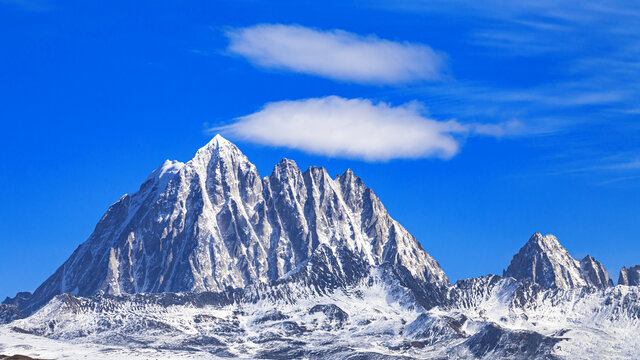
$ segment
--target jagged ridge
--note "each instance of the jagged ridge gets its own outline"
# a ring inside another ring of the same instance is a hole
[[[389,262],[421,284],[427,283],[437,287],[447,286],[449,281],[439,265],[401,225],[391,218],[374,192],[349,170],[332,180],[324,168],[311,167],[303,173],[292,160],[284,160],[276,165],[271,175],[261,179],[256,169],[235,145],[218,135],[185,164],[167,161],[144,182],[138,192],[124,196],[110,208],[97,225],[93,233],[50,278],[40,286],[22,310],[30,314],[57,294],[68,293],[89,297],[99,292],[111,294],[150,292],[188,292],[221,291],[228,287],[242,288],[250,284],[277,280],[299,270],[315,252],[328,246],[335,261],[329,260],[335,271],[343,271],[341,258],[359,257],[367,265],[376,266]]]
[[[513,258],[503,275],[521,280],[528,279],[546,288],[554,288],[567,289],[588,286],[603,288],[614,285],[603,265],[589,255],[580,260],[575,260],[565,248],[561,245],[556,237],[550,234],[543,236],[539,233],[535,233]]]

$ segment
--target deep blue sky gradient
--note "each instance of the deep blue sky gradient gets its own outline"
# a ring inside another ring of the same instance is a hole
[[[572,8],[550,7],[553,12],[525,8],[505,9],[490,1],[482,11],[460,2],[423,7],[419,2],[364,4],[360,3],[221,1],[152,2],[0,0],[0,150],[2,155],[0,177],[0,297],[34,289],[60,266],[76,247],[85,240],[108,207],[125,193],[135,192],[150,172],[168,158],[186,161],[213,136],[207,129],[256,111],[267,102],[333,95],[369,98],[397,105],[420,100],[435,119],[487,123],[517,119],[528,127],[524,135],[501,138],[468,138],[454,159],[395,160],[379,163],[314,156],[294,150],[261,146],[233,139],[265,177],[282,157],[292,158],[304,169],[311,165],[324,166],[333,176],[351,167],[380,197],[392,216],[413,233],[453,280],[500,272],[533,232],[554,233],[577,259],[589,253],[605,264],[615,281],[620,266],[640,263],[640,109],[637,104],[640,76],[637,40],[624,12],[634,11],[619,3],[623,15],[586,13],[581,17],[558,17],[556,13],[575,15]],[[366,86],[281,71],[259,69],[226,51],[225,30],[262,23],[296,24],[321,29],[337,29],[399,41],[424,43],[448,56],[448,79],[441,82],[396,86]],[[628,29],[611,28],[619,23]]]

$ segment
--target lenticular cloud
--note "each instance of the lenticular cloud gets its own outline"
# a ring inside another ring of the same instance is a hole
[[[449,158],[458,152],[459,146],[452,134],[461,131],[461,126],[454,121],[440,122],[420,116],[418,105],[408,105],[393,107],[385,103],[374,103],[367,99],[346,99],[335,96],[291,101],[283,101],[268,104],[260,111],[237,119],[235,123],[225,127],[216,129],[256,143],[293,148],[316,154],[362,159],[372,161],[388,160],[394,158],[411,158],[432,157]]]
[[[424,80],[432,81],[441,78],[444,66],[443,57],[426,45],[403,42],[397,42],[381,39],[375,36],[362,36],[340,30],[323,31],[296,25],[264,24],[233,30],[226,33],[230,42],[228,48],[231,53],[242,56],[258,66],[280,69],[330,78],[336,80],[370,84],[399,84]]]

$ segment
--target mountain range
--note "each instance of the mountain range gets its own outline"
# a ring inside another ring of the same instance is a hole
[[[267,178],[259,175],[256,168],[235,145],[218,135],[185,163],[167,160],[149,176],[136,193],[125,195],[109,208],[90,235],[57,270],[32,293],[23,292],[3,301],[0,310],[0,353],[12,351],[50,357],[272,358],[377,359],[447,358],[488,359],[640,358],[640,266],[621,269],[616,287],[603,265],[590,256],[575,260],[553,235],[532,234],[501,276],[491,275],[451,283],[438,263],[405,228],[391,217],[378,197],[350,169],[333,179],[324,168],[312,167],[302,172],[293,160],[282,159]],[[421,239],[425,246],[435,240]]]

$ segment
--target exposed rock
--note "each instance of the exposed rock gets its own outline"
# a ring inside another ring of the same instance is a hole
[[[349,317],[347,313],[337,306],[333,304],[326,305],[316,305],[312,307],[309,311],[310,314],[323,313],[329,321],[334,321],[341,324],[347,321]]]
[[[580,260],[580,266],[582,275],[588,285],[598,288],[604,288],[613,286],[613,282],[609,276],[604,266],[599,262],[593,258],[589,254]]]
[[[573,258],[565,248],[559,243],[557,238],[551,234],[543,236],[539,233],[535,233],[513,258],[503,275],[521,280],[529,280],[545,288],[551,288],[568,289],[589,286],[603,288],[613,285],[606,271],[602,265],[590,256],[586,257],[579,262]]]
[[[15,305],[4,304],[0,304],[0,325],[9,323],[13,321],[25,317],[18,309]]]
[[[485,358],[498,359],[543,359],[547,360],[559,358],[551,354],[551,350],[555,344],[562,340],[561,338],[556,338],[545,336],[535,332],[527,331],[515,331],[502,328],[493,324],[490,324],[464,342],[462,346],[468,348],[476,358],[481,359]]]
[[[636,286],[640,285],[640,264],[629,268],[623,266],[620,272],[618,280],[618,284],[621,285]]]

